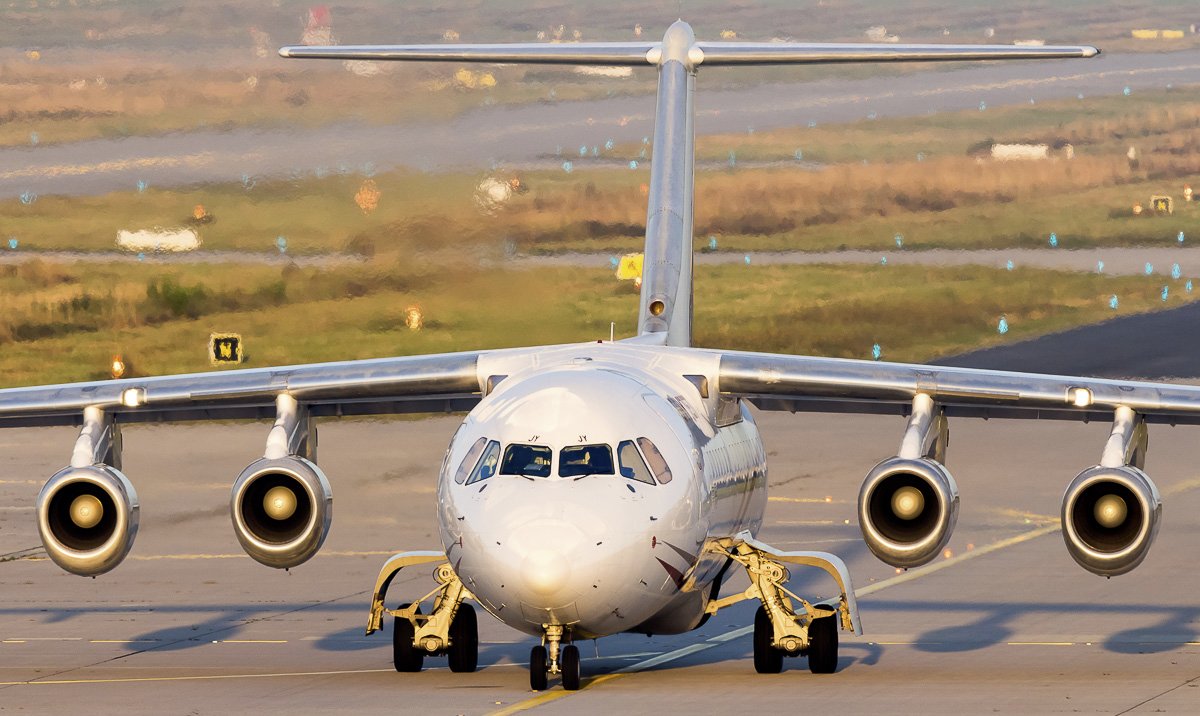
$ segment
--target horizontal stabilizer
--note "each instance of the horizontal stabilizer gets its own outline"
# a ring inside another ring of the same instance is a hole
[[[949,45],[927,44],[844,43],[774,43],[696,42],[686,54],[692,66],[711,65],[827,64],[832,63],[1048,59],[1092,57],[1099,54],[1099,49],[1087,46]],[[396,61],[429,61],[626,66],[657,66],[663,57],[662,42],[634,43],[537,43],[311,46],[287,46],[279,50],[280,56],[288,58]]]
[[[875,62],[1007,60],[1093,57],[1101,52],[1096,48],[1089,46],[960,45],[869,43],[759,43],[697,42],[695,46],[702,54],[702,59],[694,60],[695,64],[714,65],[820,64],[833,63]]]
[[[634,43],[528,43],[490,44],[371,45],[349,46],[290,46],[279,49],[280,56],[287,58],[399,61],[440,61],[496,63],[522,63],[614,66],[618,65],[647,66],[656,64],[648,58],[648,53],[660,44],[655,42]]]

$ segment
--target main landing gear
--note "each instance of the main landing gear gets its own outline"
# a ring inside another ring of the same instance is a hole
[[[418,602],[403,604],[393,611],[384,607],[386,592],[396,574],[405,567],[442,561],[446,558],[441,552],[410,552],[395,555],[386,562],[377,579],[366,634],[371,634],[382,628],[382,616],[386,612],[394,616],[393,639],[393,661],[397,672],[419,672],[426,656],[447,655],[450,670],[454,672],[475,672],[478,662],[478,640],[477,619],[474,607],[463,601],[473,596],[457,576],[449,563],[440,564],[433,573],[438,586]],[[427,615],[421,613],[421,603],[432,599],[432,611]]]
[[[810,671],[816,675],[836,672],[838,660],[838,626],[856,634],[861,634],[856,604],[847,569],[841,559],[832,554],[817,552],[782,552],[754,539],[746,532],[735,537],[711,541],[705,550],[725,555],[745,568],[752,585],[744,592],[710,602],[706,612],[713,615],[720,609],[748,599],[758,599],[761,603],[755,614],[753,637],[754,666],[757,673],[778,673],[783,670],[783,657],[807,656]],[[797,596],[784,586],[790,576],[783,563],[822,568],[834,578],[841,592],[837,605],[813,604]]]
[[[543,643],[532,648],[530,658],[530,684],[532,691],[545,691],[548,685],[548,676],[552,674],[560,674],[564,690],[573,691],[581,688],[580,654],[578,648],[574,644],[561,645],[564,629],[563,625],[543,625],[544,631]]]

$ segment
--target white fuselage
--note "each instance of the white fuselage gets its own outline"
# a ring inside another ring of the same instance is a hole
[[[693,629],[700,621],[726,558],[703,552],[707,540],[760,529],[766,502],[765,452],[753,420],[743,406],[726,406],[722,428],[715,422],[717,397],[702,397],[696,366],[673,366],[669,349],[606,344],[585,344],[522,354],[482,367],[494,385],[452,438],[439,478],[440,530],[446,553],[459,576],[487,610],[514,628],[539,635],[547,624],[564,624],[575,637],[590,638],[627,631],[673,633]]]

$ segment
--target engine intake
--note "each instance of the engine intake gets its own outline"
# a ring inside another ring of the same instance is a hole
[[[870,471],[860,490],[858,504],[859,520],[865,543],[879,559],[892,566],[906,568],[921,566],[935,558],[948,543],[957,519],[958,495],[955,481],[944,466],[929,458],[910,458],[894,457],[883,461]]]
[[[1131,571],[1145,559],[1156,535],[1161,513],[1161,499],[1155,485],[1141,469],[1130,465],[1111,467],[1097,465],[1083,471],[1070,483],[1064,495],[1062,510],[1063,535],[1069,553],[1080,566],[1097,575],[1111,577]]]
[[[316,464],[302,457],[291,455],[279,458],[262,458],[250,464],[235,481],[231,497],[231,511],[235,532],[243,548],[252,558],[265,565],[277,568],[291,568],[305,562],[319,550],[328,532],[332,517],[332,493],[329,481]]]
[[[44,547],[49,557],[62,569],[83,576],[96,576],[114,569],[129,553],[137,533],[139,520],[139,504],[135,490],[126,476],[111,465],[96,465],[64,468],[49,479],[40,492],[36,504],[38,529]]]

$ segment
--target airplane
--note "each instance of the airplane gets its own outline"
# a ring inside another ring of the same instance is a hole
[[[578,641],[621,633],[676,634],[696,629],[717,611],[746,600],[760,602],[754,618],[753,661],[756,672],[778,673],[785,657],[805,656],[812,673],[837,671],[839,630],[862,634],[850,574],[836,554],[780,550],[758,540],[767,501],[767,455],[750,409],[898,415],[906,420],[897,454],[870,469],[859,491],[857,513],[865,544],[879,560],[901,569],[927,564],[943,551],[957,520],[959,493],[946,464],[950,417],[1109,420],[1113,426],[1098,461],[1067,485],[1060,508],[1066,549],[1082,568],[1107,578],[1131,571],[1146,557],[1160,524],[1161,497],[1144,469],[1149,423],[1200,424],[1200,387],[1193,386],[701,348],[691,346],[695,77],[705,66],[1081,58],[1098,55],[1094,47],[716,42],[699,41],[683,20],[671,24],[660,42],[283,47],[286,58],[615,65],[658,68],[658,90],[637,335],[626,339],[66,384],[0,390],[0,426],[79,425],[69,465],[51,477],[38,494],[35,518],[47,555],[67,572],[94,577],[114,569],[132,549],[140,506],[132,483],[121,471],[122,425],[153,421],[274,418],[263,453],[234,480],[229,506],[234,530],[246,554],[265,565],[286,570],[302,564],[319,550],[331,525],[333,489],[316,458],[318,420],[337,416],[467,411],[445,452],[436,482],[441,549],[402,552],[385,561],[374,586],[366,634],[382,630],[385,613],[392,616],[393,661],[397,672],[420,672],[426,657],[445,656],[454,672],[473,672],[478,666],[478,622],[473,602],[500,621],[539,640],[530,651],[530,686],[543,691],[556,674],[567,691],[582,687]],[[427,594],[389,609],[387,591],[401,569],[434,564],[435,587]],[[811,601],[787,589],[791,568],[821,568],[837,583],[836,597]],[[720,596],[721,586],[740,567],[751,583],[742,593]]]

